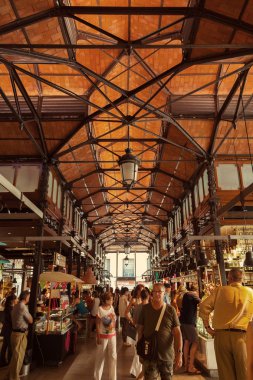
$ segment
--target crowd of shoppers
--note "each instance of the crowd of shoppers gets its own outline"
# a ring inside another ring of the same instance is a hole
[[[195,366],[198,343],[197,318],[198,308],[200,316],[203,320],[207,332],[213,336],[219,376],[219,380],[253,380],[253,329],[251,320],[253,315],[253,290],[242,285],[243,273],[240,269],[232,269],[228,275],[228,285],[216,288],[211,295],[201,301],[196,284],[179,284],[177,291],[172,284],[166,284],[158,283],[154,284],[151,293],[141,285],[136,286],[130,297],[128,288],[121,289],[119,300],[119,316],[121,320],[123,345],[129,346],[127,338],[127,329],[129,324],[137,328],[136,342],[141,339],[143,334],[146,339],[153,334],[164,303],[166,307],[157,336],[157,358],[150,360],[144,360],[137,355],[136,348],[134,352],[134,356],[130,371],[131,376],[139,380],[149,380],[159,378],[168,380],[172,379],[173,370],[183,365],[186,372],[190,375],[197,375],[201,373]]]
[[[228,275],[228,286],[217,287],[206,299],[201,300],[198,293],[198,287],[194,284],[179,284],[176,290],[173,284],[154,283],[151,291],[140,284],[135,287],[130,295],[129,288],[115,289],[98,287],[92,293],[87,291],[81,296],[76,294],[73,304],[77,313],[89,313],[89,334],[96,337],[97,348],[94,371],[94,380],[101,380],[106,359],[109,372],[109,380],[117,380],[117,365],[116,332],[122,328],[122,339],[123,347],[134,346],[134,354],[132,363],[129,369],[130,375],[138,380],[153,380],[160,376],[160,380],[172,380],[173,372],[183,365],[186,372],[190,375],[196,375],[201,373],[195,366],[196,353],[198,344],[197,317],[198,310],[208,333],[214,337],[214,344],[219,376],[219,380],[253,380],[253,327],[252,323],[253,309],[253,293],[252,289],[243,285],[243,272],[238,269],[231,269]],[[0,359],[0,366],[8,365],[8,380],[18,380],[26,349],[28,325],[34,322],[27,308],[30,295],[29,291],[22,291],[19,297],[19,302],[14,292],[5,298],[4,321],[2,329],[3,341]],[[135,346],[143,337],[147,340],[151,337],[158,324],[159,326],[156,336],[156,354],[150,358],[142,357]],[[128,338],[130,326],[135,332],[131,342]],[[92,330],[96,330],[95,336]],[[46,297],[46,293],[41,295]]]

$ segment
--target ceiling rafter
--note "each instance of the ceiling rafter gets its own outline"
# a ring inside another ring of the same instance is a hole
[[[243,88],[248,74],[249,68],[248,69],[238,74],[238,76],[235,81],[221,108],[220,109],[214,121],[214,124],[212,133],[209,147],[208,151],[210,155],[214,152],[213,151],[219,127],[220,122],[225,111],[231,102],[236,92],[242,83],[243,83]],[[242,91],[239,98],[241,99],[242,93]]]
[[[252,54],[252,51],[244,49],[239,51],[234,51],[227,53],[221,54],[217,54],[213,56],[208,57],[200,58],[179,64],[168,70],[160,74],[155,78],[153,78],[149,81],[133,90],[129,91],[123,95],[122,95],[110,104],[103,107],[103,111],[99,110],[88,116],[81,122],[79,126],[69,133],[66,139],[70,140],[80,129],[84,124],[89,122],[95,117],[106,111],[110,110],[113,105],[118,105],[125,101],[127,97],[131,97],[137,95],[135,94],[139,92],[148,87],[172,73],[178,73],[186,68],[190,67],[194,64],[199,64],[228,57],[238,56],[243,55]],[[54,149],[53,154],[57,153],[64,145],[61,145],[64,143],[61,143]],[[54,57],[58,62],[62,61],[67,64],[71,64],[70,62]],[[204,155],[205,153],[200,146],[199,148]],[[182,133],[186,133],[185,129],[181,129]],[[130,120],[126,120],[126,124],[128,124]],[[46,55],[40,54],[38,56],[44,56]],[[28,54],[34,54],[33,52]],[[180,127],[179,125],[176,126]]]
[[[9,107],[13,114],[20,123],[20,128],[23,128],[24,132],[26,133],[28,137],[32,142],[40,154],[42,158],[45,158],[45,155],[41,147],[36,140],[32,134],[27,126],[25,121],[22,118],[20,114],[16,112],[16,111],[10,102],[8,98],[0,86],[0,94],[7,105]],[[16,95],[16,90],[14,94]],[[16,104],[17,106],[17,101]],[[17,108],[18,110],[18,105]]]
[[[45,159],[48,155],[47,148],[45,141],[45,138],[41,122],[38,114],[33,104],[29,95],[24,86],[15,69],[14,67],[10,68],[7,66],[8,70],[10,70],[11,74],[10,74],[22,95],[25,101],[32,113],[34,117],[34,121],[36,122],[37,127],[43,152]]]
[[[16,70],[21,72],[53,88],[57,89],[57,90],[77,99],[90,106],[103,111],[103,108],[88,100],[86,97],[80,96],[69,90],[50,81],[24,69],[1,58],[0,57],[0,61],[1,61],[13,70]],[[104,112],[111,116],[116,118],[117,119],[121,120],[118,116],[108,111],[109,112]]]
[[[236,127],[236,121],[237,121],[239,116],[238,114],[239,106],[242,101],[243,94],[244,88],[245,85],[248,72],[248,70],[245,72],[247,73],[245,77],[243,78],[241,83],[240,84],[240,91],[239,96],[237,102],[236,108],[234,114],[233,120],[231,121],[231,125],[223,137],[219,142],[214,152],[213,151],[213,156],[216,156],[217,158],[217,153],[224,142],[228,137],[231,131],[235,129]],[[247,103],[246,108],[250,103],[250,98],[249,101]],[[243,107],[243,111],[241,112],[244,112],[245,107]],[[253,93],[252,96],[253,98]]]
[[[206,9],[200,9],[196,7],[120,7],[92,6],[63,6],[60,8],[52,8],[24,17],[3,25],[0,28],[0,35],[12,32],[16,30],[49,18],[56,17],[67,17],[74,18],[76,14],[93,15],[173,15],[184,16],[188,18],[194,18],[194,17],[207,19],[242,30],[249,33],[253,33],[253,25],[241,20],[239,22],[237,19]]]

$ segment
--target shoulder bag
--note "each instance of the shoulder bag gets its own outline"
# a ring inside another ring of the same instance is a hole
[[[166,304],[164,304],[159,317],[155,330],[150,337],[146,338],[143,334],[141,339],[137,342],[136,349],[137,349],[137,353],[142,359],[147,360],[155,360],[157,357],[157,337],[161,322],[166,308]]]

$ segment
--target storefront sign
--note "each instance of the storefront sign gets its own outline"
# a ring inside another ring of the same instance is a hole
[[[64,256],[59,253],[55,252],[54,255],[54,264],[55,266],[59,266],[65,268],[66,266],[66,257]]]

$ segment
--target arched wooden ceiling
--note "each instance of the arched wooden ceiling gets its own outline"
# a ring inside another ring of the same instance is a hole
[[[187,190],[205,161],[209,157],[228,158],[234,154],[251,155],[252,142],[246,138],[253,135],[252,109],[253,19],[253,0],[208,0],[204,1],[170,0],[123,0],[119,1],[107,0],[42,0],[38,2],[27,0],[2,0],[0,6],[0,121],[1,160],[25,159],[30,160],[45,159],[56,166],[79,200],[93,231],[106,246],[116,245],[128,240],[132,244],[148,247],[174,207]],[[123,188],[117,161],[128,145],[128,127],[130,138],[130,147],[141,162],[137,184],[130,190]]]

